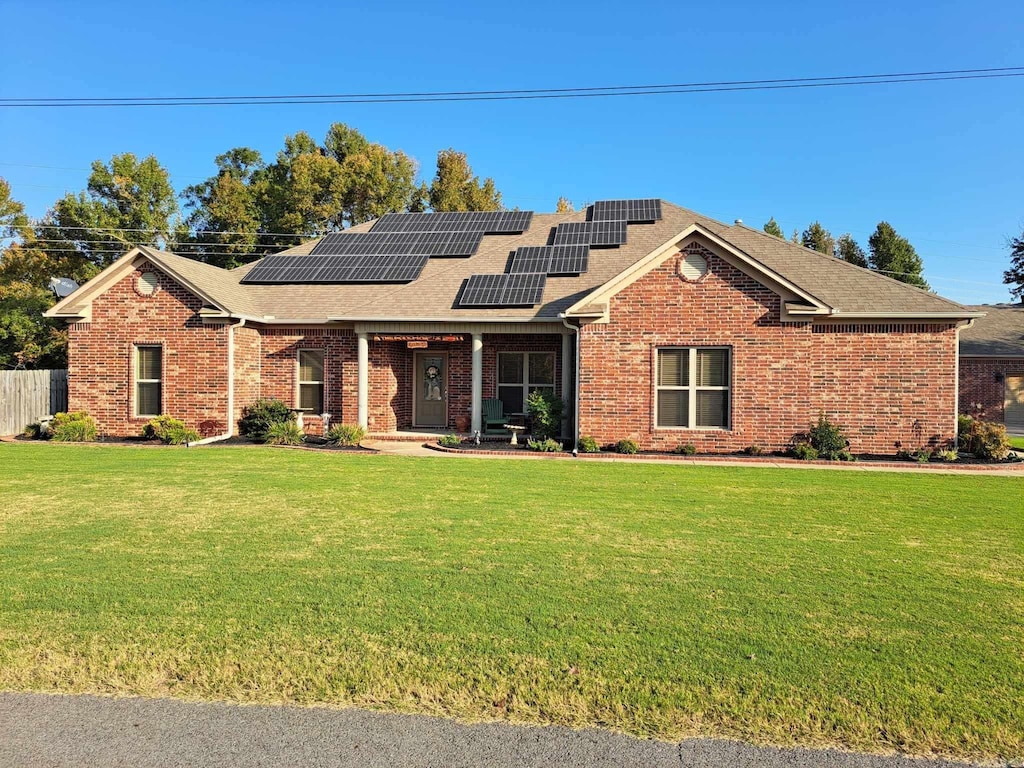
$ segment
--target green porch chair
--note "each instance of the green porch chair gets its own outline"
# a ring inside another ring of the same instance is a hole
[[[499,434],[505,432],[504,426],[506,422],[502,401],[498,399],[484,399],[482,402],[482,412],[483,430],[484,434]]]

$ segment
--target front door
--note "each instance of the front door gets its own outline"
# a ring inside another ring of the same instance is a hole
[[[414,359],[414,425],[420,427],[447,427],[447,357],[446,353],[424,352],[415,354]]]
[[[1024,434],[1024,376],[1018,375],[1006,376],[1005,424],[1010,434]]]

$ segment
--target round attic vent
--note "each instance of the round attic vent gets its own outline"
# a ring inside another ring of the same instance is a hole
[[[707,273],[708,268],[706,259],[700,253],[683,253],[679,263],[679,273],[682,278],[688,281],[697,281]]]
[[[157,290],[158,284],[158,278],[156,272],[144,272],[139,277],[137,283],[137,289],[140,294],[145,295],[152,295]]]

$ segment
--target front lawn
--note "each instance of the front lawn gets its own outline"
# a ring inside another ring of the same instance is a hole
[[[1017,449],[1024,450],[1024,436],[1020,436],[1016,437],[1011,436],[1009,439],[1011,446]]]
[[[240,701],[346,704],[467,718],[604,726],[661,738],[710,733],[755,741],[1012,759],[1024,755],[1024,569],[1024,480],[1017,478],[745,468],[330,455],[263,448],[157,449],[0,444],[0,689],[131,694]]]

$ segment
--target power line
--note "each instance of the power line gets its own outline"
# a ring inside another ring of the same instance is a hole
[[[138,97],[0,97],[0,107],[124,107],[147,106],[219,106],[372,103],[407,103],[554,99],[744,91],[771,90],[965,80],[996,79],[1024,76],[1024,67],[990,68],[817,77],[615,86],[533,89],[505,89],[501,90],[282,95]]]

